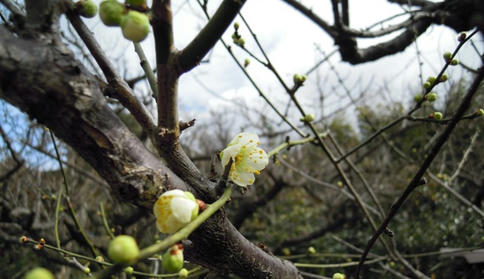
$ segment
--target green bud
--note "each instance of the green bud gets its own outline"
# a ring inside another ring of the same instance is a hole
[[[445,61],[447,62],[451,61],[452,57],[452,53],[450,52],[445,52],[443,55]]]
[[[169,273],[174,273],[180,271],[183,267],[184,260],[183,253],[183,249],[181,245],[174,245],[163,254],[162,261],[162,265],[165,271]]]
[[[449,77],[448,76],[447,74],[443,74],[440,79],[441,82],[443,82],[447,81]]]
[[[188,270],[184,268],[182,268],[178,273],[178,277],[181,278],[187,278],[188,276]]]
[[[430,82],[428,83],[433,84],[435,82],[436,78],[432,76],[431,76],[427,78],[427,82]]]
[[[423,86],[426,90],[427,89],[431,87],[431,83],[427,81],[427,82],[424,83]]]
[[[124,269],[123,271],[127,274],[129,275],[133,274],[134,270],[133,267],[129,266],[125,268]]]
[[[54,279],[54,275],[48,270],[44,268],[40,267],[38,267],[31,270],[25,275],[24,279]]]
[[[99,262],[104,262],[104,258],[101,256],[96,256],[95,260]]]
[[[334,273],[332,277],[334,279],[345,279],[346,277],[344,274],[340,273]]]
[[[243,48],[245,44],[245,40],[242,38],[238,38],[240,39],[234,40],[234,42],[235,44]]]
[[[311,247],[308,247],[308,253],[311,254],[315,254],[316,252],[315,248],[313,246],[309,246]]]
[[[430,118],[433,118],[437,120],[441,120],[443,117],[443,116],[441,112],[434,112],[430,114]]]
[[[124,5],[121,4],[114,0],[106,0],[102,2],[101,1],[100,7],[99,14],[102,21],[106,26],[118,26],[120,25],[124,15],[126,11]]]
[[[428,93],[426,96],[425,94],[425,99],[430,102],[432,102],[436,100],[437,100],[437,94],[433,92]]]
[[[89,18],[90,18],[94,17],[97,13],[98,8],[96,4],[93,1],[89,0],[82,0],[76,3],[76,4],[79,8],[79,14],[84,17]]]
[[[135,7],[146,7],[146,0],[125,0],[125,4],[128,4]]]
[[[389,263],[390,267],[394,268],[396,265],[397,264],[393,261],[392,261]]]
[[[110,243],[108,247],[108,255],[111,260],[116,263],[127,264],[131,264],[135,263],[139,256],[140,252],[137,244],[135,239],[128,235],[120,235],[113,239]]]
[[[300,121],[305,122],[312,122],[315,118],[314,114],[312,113],[308,113],[310,114],[307,114],[303,117],[300,119]]]
[[[288,248],[283,248],[282,250],[282,254],[285,256],[290,256],[291,254],[290,249]]]
[[[337,184],[337,186],[341,188],[341,187],[345,186],[344,185],[342,181],[338,181]]]
[[[83,270],[83,272],[87,274],[91,273],[91,271],[89,267],[85,267]]]
[[[233,24],[235,30],[237,31],[239,28],[239,23],[237,22],[235,22],[234,25]]]
[[[295,85],[302,86],[306,79],[307,78],[306,75],[304,75],[294,74],[293,79]]]
[[[418,103],[419,102],[423,99],[423,98],[422,94],[419,93],[414,96],[414,101]]]
[[[247,57],[244,61],[244,67],[247,67],[250,63],[250,59],[248,58]]]
[[[450,63],[450,65],[455,66],[459,64],[459,61],[456,59],[452,59]]]
[[[484,116],[484,109],[480,108],[482,109],[480,109],[475,113],[479,116]]]
[[[146,14],[131,10],[126,16],[124,16],[121,22],[122,33],[125,38],[134,42],[139,42],[146,38],[150,30],[150,23],[147,15]]]

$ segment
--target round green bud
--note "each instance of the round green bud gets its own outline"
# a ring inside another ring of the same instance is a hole
[[[305,122],[312,122],[315,118],[314,114],[312,113],[308,113],[310,114],[307,114],[303,117],[300,119],[300,121]]]
[[[124,269],[123,271],[127,274],[129,275],[133,274],[134,270],[133,267],[129,266],[125,268]]]
[[[427,78],[427,82],[431,83],[432,84],[435,82],[436,78],[432,76],[431,76]]]
[[[146,0],[125,0],[125,4],[126,4],[136,7],[146,7]]]
[[[290,256],[291,254],[290,249],[288,248],[283,248],[282,250],[282,254],[285,256]]]
[[[247,67],[250,63],[250,59],[248,58],[247,57],[244,61],[244,67]]]
[[[449,77],[448,76],[447,74],[443,74],[440,79],[441,82],[443,82],[447,81]]]
[[[233,42],[235,43],[235,44],[243,48],[245,44],[245,40],[243,38],[239,38]]]
[[[443,117],[443,116],[441,112],[435,112],[431,114],[433,116],[431,117],[437,120],[441,120]]]
[[[459,64],[459,61],[457,59],[453,59],[450,61],[450,65],[455,66]]]
[[[87,274],[91,273],[91,271],[89,267],[84,267],[83,272]]]
[[[479,110],[475,113],[479,116],[484,116],[484,109],[480,108],[482,109],[477,109]]]
[[[233,24],[235,30],[238,30],[239,28],[239,23],[237,22],[235,22],[234,25]]]
[[[396,265],[397,264],[393,261],[392,261],[389,263],[390,267],[394,268]]]
[[[54,279],[54,275],[48,270],[44,268],[40,267],[38,267],[31,270],[25,275],[24,279]]]
[[[460,33],[458,37],[458,41],[462,42],[466,39],[467,35],[465,32],[461,32],[463,33]]]
[[[425,99],[430,102],[432,102],[436,100],[437,100],[437,94],[433,92],[430,92],[432,93],[427,93],[429,94],[425,95]]]
[[[311,254],[315,254],[316,253],[316,249],[312,246],[308,247],[308,253]]]
[[[150,28],[150,24],[148,16],[146,14],[131,10],[122,18],[121,25],[123,35],[125,38],[134,42],[139,42],[146,38],[149,32]]]
[[[422,94],[419,93],[414,96],[414,101],[416,102],[420,102],[423,98]]]
[[[98,8],[96,4],[93,1],[89,0],[82,0],[76,3],[76,4],[79,8],[79,14],[84,17],[89,18],[90,18],[94,17],[97,13]]]
[[[337,184],[337,186],[341,188],[341,187],[345,186],[344,185],[342,181],[338,181]]]
[[[162,261],[162,265],[165,271],[169,273],[174,273],[179,271],[183,268],[184,260],[183,253],[183,249],[178,246],[180,245],[174,245],[163,254]]]
[[[135,263],[140,253],[138,246],[135,239],[128,235],[120,235],[113,239],[110,243],[108,249],[108,255],[111,260],[116,263],[127,264],[131,264]]]
[[[424,83],[423,86],[426,90],[427,89],[431,87],[431,83],[427,81],[427,82]]]
[[[300,86],[302,86],[306,79],[307,78],[306,75],[303,75],[295,74],[293,77],[294,84]]]
[[[100,17],[103,23],[107,26],[118,26],[120,25],[124,15],[126,12],[124,5],[121,4],[114,0],[104,0],[106,1],[101,2],[99,12]]]
[[[452,57],[452,53],[450,52],[445,52],[443,55],[445,61],[447,62],[451,61]]]
[[[332,277],[334,279],[345,279],[346,277],[344,274],[340,273],[334,273]]]
[[[178,273],[179,278],[187,278],[188,276],[188,270],[184,268],[182,268]]]
[[[96,256],[95,260],[99,262],[104,262],[104,258],[101,256]]]

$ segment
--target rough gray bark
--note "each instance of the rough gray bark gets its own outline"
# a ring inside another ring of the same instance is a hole
[[[146,208],[151,208],[158,194],[171,188],[194,190],[163,164],[159,158],[146,149],[140,141],[133,135],[108,106],[102,92],[106,85],[88,72],[59,39],[55,33],[48,32],[38,36],[23,37],[12,33],[6,28],[0,25],[0,97],[22,110],[32,118],[48,127],[82,156],[108,183],[116,194],[125,200]],[[191,261],[223,273],[234,273],[246,278],[299,278],[298,271],[291,263],[277,258],[266,253],[245,239],[230,223],[223,212],[218,212],[190,236],[192,244],[186,247],[186,257]]]

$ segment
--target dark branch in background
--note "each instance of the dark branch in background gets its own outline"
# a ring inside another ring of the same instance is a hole
[[[356,272],[356,276],[358,279],[360,269],[365,260],[368,253],[378,238],[384,231],[391,220],[396,214],[404,202],[412,192],[414,190],[420,185],[422,185],[422,178],[431,163],[447,140],[457,124],[460,118],[470,106],[472,98],[477,91],[484,76],[484,67],[481,67],[478,74],[458,108],[453,119],[439,137],[436,143],[419,169],[405,190],[396,202],[392,206],[387,216],[373,236],[368,242],[362,256]]]
[[[284,187],[286,187],[288,184],[282,180],[276,178],[273,185],[270,190],[256,200],[255,201],[247,200],[241,205],[236,215],[232,218],[232,222],[234,226],[238,229],[240,228],[245,220],[251,216],[260,208],[264,206],[278,195]]]
[[[13,148],[9,139],[2,126],[0,124],[0,134],[6,146],[10,153],[12,158],[15,162],[15,166],[2,175],[0,175],[0,182],[2,182],[8,179],[22,167],[24,163],[24,160],[20,158],[16,151]]]
[[[420,7],[420,10],[411,13],[410,17],[406,20],[398,24],[389,26],[377,31],[361,30],[353,29],[349,27],[347,15],[348,4],[346,0],[341,3],[342,10],[340,14],[339,5],[340,1],[332,1],[333,13],[335,21],[333,26],[321,18],[310,9],[299,2],[295,0],[282,0],[286,3],[307,17],[332,37],[339,48],[343,60],[355,64],[373,61],[385,56],[403,51],[407,47],[432,24],[443,24],[453,29],[457,32],[463,31],[471,29],[475,26],[483,27],[484,23],[484,12],[479,1],[469,0],[448,0],[438,3],[433,3],[426,1],[392,1],[390,2],[409,4]],[[356,39],[361,37],[372,38],[380,37],[384,35],[390,34],[397,31],[404,31],[401,34],[387,41],[367,48],[361,49],[357,47]]]
[[[230,25],[244,4],[246,0],[240,0],[236,1],[232,0],[224,0],[207,24],[192,41],[189,45],[178,54],[178,61],[180,68],[180,74],[188,71],[192,69],[197,65],[198,65],[203,58],[222,36],[225,31]]]

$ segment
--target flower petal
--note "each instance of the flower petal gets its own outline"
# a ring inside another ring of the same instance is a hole
[[[267,165],[269,161],[268,157],[265,151],[260,148],[256,147],[252,149],[251,149],[248,155],[248,156],[247,160],[243,160],[251,169],[259,171],[265,168]]]
[[[184,191],[177,189],[173,190],[170,190],[165,192],[160,196],[173,196],[184,197],[185,195]]]
[[[249,172],[241,172],[233,171],[230,173],[230,177],[232,181],[236,184],[240,186],[245,186],[253,184],[255,179],[254,174],[253,174]]]
[[[244,145],[247,144],[260,144],[258,136],[255,134],[253,133],[243,132],[236,135],[229,144],[228,146],[230,146],[238,144]]]
[[[195,207],[197,204],[193,201],[189,199],[180,197],[176,197],[171,200],[170,207],[172,211],[172,216],[173,216],[180,222],[186,224],[190,222],[191,220],[192,212]]]
[[[242,146],[237,144],[237,145],[230,146],[223,150],[220,155],[221,155],[221,162],[223,167],[225,167],[227,165],[231,157],[234,161],[235,159],[235,158],[240,151],[242,147]]]

